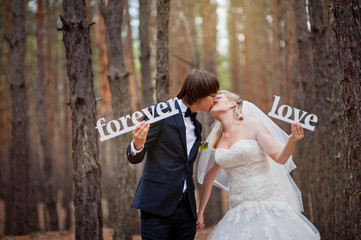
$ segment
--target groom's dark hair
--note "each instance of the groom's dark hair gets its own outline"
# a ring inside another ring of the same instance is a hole
[[[192,70],[188,75],[185,80],[180,91],[178,92],[177,98],[181,99],[187,103],[187,104],[191,105],[200,99],[209,96],[209,95],[217,93],[220,87],[218,79],[212,74],[206,71],[202,70]]]

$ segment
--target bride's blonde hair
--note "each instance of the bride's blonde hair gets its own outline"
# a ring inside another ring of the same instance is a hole
[[[234,109],[234,119],[239,120],[243,120],[242,111],[242,100],[240,96],[239,95],[226,90],[221,90],[217,93],[219,94],[223,94],[226,97],[229,102],[235,101],[237,105],[236,106]],[[213,127],[215,130],[215,135],[211,144],[212,144],[212,147],[215,148],[219,141],[223,133],[223,129],[224,131],[222,124],[218,121],[216,120],[213,126]]]

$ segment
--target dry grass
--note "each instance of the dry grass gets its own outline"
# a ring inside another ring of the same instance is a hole
[[[0,240],[74,240],[75,238],[74,232],[70,232],[65,231],[61,232],[55,232],[37,233],[33,233],[28,235],[22,236],[0,236]],[[195,240],[206,240],[208,236],[212,229],[213,228],[208,228],[201,231],[198,231],[196,235]],[[103,234],[104,240],[112,240],[113,230],[113,229],[106,228],[104,229],[103,230]],[[133,235],[133,240],[141,240],[141,237],[138,235],[134,236]]]

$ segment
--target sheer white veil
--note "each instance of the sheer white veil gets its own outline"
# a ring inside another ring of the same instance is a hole
[[[295,183],[289,173],[296,168],[291,156],[284,165],[279,164],[269,157],[268,160],[272,175],[279,185],[288,204],[293,208],[299,211],[303,211],[302,197],[300,191]],[[265,114],[256,106],[254,104],[247,101],[242,101],[242,115],[244,120],[254,118],[262,122],[269,132],[269,136],[270,142],[275,142],[282,148],[286,143],[288,139],[288,135],[279,127]],[[206,140],[208,144],[208,148],[200,152],[197,176],[200,183],[202,184],[205,176],[215,163],[215,149],[211,146],[213,146],[212,142],[215,136],[216,131],[221,123],[216,120],[212,127],[212,129]],[[217,187],[229,191],[229,178],[225,170],[221,168],[213,184]],[[268,154],[273,153],[270,151],[264,151]]]

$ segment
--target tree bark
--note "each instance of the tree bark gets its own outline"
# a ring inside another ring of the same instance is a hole
[[[218,61],[217,50],[217,28],[216,30],[217,22],[217,15],[216,13],[217,5],[215,1],[207,0],[202,0],[202,14],[203,20],[202,24],[203,34],[203,68],[211,73],[216,76],[218,76],[217,65]]]
[[[347,217],[344,222],[345,226],[345,239],[361,239],[361,211],[360,207],[361,203],[361,174],[360,170],[361,166],[361,150],[360,145],[361,139],[361,135],[360,131],[361,127],[361,68],[360,64],[361,60],[361,31],[360,27],[361,17],[361,9],[360,2],[355,0],[347,0],[345,1],[334,1],[335,30],[339,51],[339,63],[341,75],[339,79],[339,85],[342,89],[343,110],[342,114],[343,122],[343,132],[344,148],[343,153],[345,162],[344,163],[345,170],[344,174],[345,178],[345,196],[346,210],[345,214]]]
[[[150,57],[149,34],[148,19],[149,13],[148,0],[139,0],[139,19],[140,23],[139,25],[140,49],[141,53],[140,57],[141,69],[141,86],[142,91],[140,108],[143,108],[154,102],[153,97],[152,74],[151,72]]]
[[[169,26],[173,26],[170,28],[169,41],[169,51],[170,55],[169,64],[170,86],[169,93],[170,96],[176,96],[179,91],[180,90],[184,80],[191,69],[195,67],[191,61],[190,46],[189,48],[188,38],[190,38],[190,33],[187,33],[188,22],[195,19],[185,17],[185,5],[190,4],[184,1],[172,1],[170,8]],[[193,1],[190,5],[194,5]],[[194,8],[188,11],[191,12]]]
[[[140,96],[141,95],[137,88],[137,81],[138,83],[137,73],[135,68],[133,48],[133,41],[131,23],[131,18],[129,12],[129,7],[128,0],[124,0],[124,17],[123,26],[125,27],[126,33],[126,38],[123,46],[125,59],[126,64],[125,65],[129,72],[128,81],[130,97],[131,110],[133,112],[137,110],[139,106],[138,102],[138,96]]]
[[[36,87],[36,94],[37,98],[36,111],[39,134],[42,151],[43,153],[45,182],[40,184],[44,184],[44,198],[47,210],[46,212],[49,217],[49,227],[48,229],[51,231],[56,231],[59,229],[58,222],[58,217],[56,209],[57,197],[57,189],[56,189],[53,171],[52,154],[49,137],[47,130],[47,112],[45,98],[44,88],[45,68],[44,53],[43,36],[44,29],[43,28],[43,0],[37,0],[37,28],[36,32],[37,44],[37,57],[38,67]]]
[[[261,109],[265,112],[268,110],[269,101],[268,90],[268,86],[266,70],[267,59],[266,58],[266,48],[268,39],[267,34],[266,9],[266,3],[262,0],[256,0],[254,1],[249,1],[245,11],[246,17],[245,32],[246,40],[245,38],[246,58],[246,72],[247,84],[244,86],[246,91],[245,99],[253,102]]]
[[[239,94],[243,97],[245,96],[244,88],[245,84],[244,74],[244,39],[239,38],[244,35],[244,22],[242,17],[243,15],[244,2],[237,0],[231,0],[230,7],[228,11],[228,20],[229,38],[230,70],[230,74],[232,87],[232,91]]]
[[[70,86],[70,98],[69,103],[72,114],[72,136],[74,184],[75,230],[75,239],[103,239],[102,230],[101,187],[101,165],[98,156],[97,133],[95,128],[96,114],[96,104],[93,89],[93,76],[91,54],[89,31],[89,26],[86,15],[86,10],[85,1],[75,0],[64,0],[63,5],[64,15],[61,17],[63,25],[64,37],[64,43],[66,50],[67,70]]]
[[[71,230],[72,226],[72,216],[71,205],[73,197],[73,187],[72,178],[73,172],[71,160],[72,159],[71,152],[71,122],[70,124],[71,115],[69,107],[63,101],[63,120],[62,118],[64,128],[63,129],[63,158],[64,162],[63,169],[64,174],[63,177],[63,200],[62,204],[65,210],[65,221],[64,226],[65,230]],[[64,100],[69,94],[69,87],[63,79],[63,94]]]
[[[28,119],[26,102],[26,87],[24,75],[25,45],[26,45],[25,26],[25,0],[13,0],[11,8],[12,16],[12,31],[10,43],[10,89],[12,104],[12,128],[11,135],[10,158],[9,164],[10,166],[9,176],[10,178],[9,182],[10,186],[6,205],[9,210],[6,221],[8,222],[6,230],[6,234],[20,235],[29,233],[28,210],[28,182],[29,178],[28,174],[29,156],[28,129]]]
[[[216,13],[217,5],[215,2],[208,0],[202,0],[202,12],[203,22],[202,26],[203,30],[203,62],[204,70],[208,71],[214,75],[218,77],[217,64],[218,66],[217,45],[217,28],[216,30],[217,22],[217,15]],[[212,192],[205,211],[204,217],[206,225],[211,226],[217,223],[222,217],[222,207],[221,191],[218,187],[213,187]],[[210,127],[213,122],[213,120],[208,113],[202,113],[203,132],[207,134],[207,136],[210,131]]]
[[[97,8],[97,13],[96,34],[96,40],[98,51],[98,62],[100,70],[99,77],[100,77],[101,91],[102,100],[101,105],[100,112],[101,116],[111,112],[111,97],[109,83],[107,77],[107,67],[108,63],[107,54],[106,40],[105,31],[105,25],[103,17],[101,15],[99,8]]]
[[[157,60],[156,67],[157,71],[156,76],[156,98],[157,102],[167,101],[169,97],[169,56],[168,35],[168,31],[170,7],[170,0],[158,0],[157,3]]]
[[[2,187],[0,191],[0,198],[5,201],[8,194],[8,190],[9,173],[8,168],[9,154],[11,134],[11,114],[10,91],[10,84],[9,63],[10,59],[9,43],[5,43],[5,38],[10,39],[9,33],[11,33],[11,24],[12,20],[10,11],[4,12],[1,17],[4,22],[4,26],[1,30],[1,34],[5,37],[1,41],[0,53],[1,59],[0,73],[3,78],[1,84],[0,100],[1,102],[1,121],[0,125],[2,129],[0,137],[0,163],[3,170],[0,174],[0,183]],[[4,4],[6,9],[11,9],[11,0],[6,0]]]
[[[100,0],[98,2],[100,10],[105,22],[108,62],[108,79],[112,96],[112,107],[116,118],[131,113],[128,79],[129,74],[126,70],[121,36],[121,32],[124,3],[122,0],[111,0],[106,5]],[[115,139],[113,144],[116,144],[117,154],[117,176],[118,184],[116,204],[116,210],[117,218],[114,229],[113,239],[131,239],[133,234],[137,233],[139,228],[139,218],[137,210],[130,208],[136,189],[136,169],[131,167],[128,163],[126,156],[126,149],[131,140],[131,134],[125,134]]]

